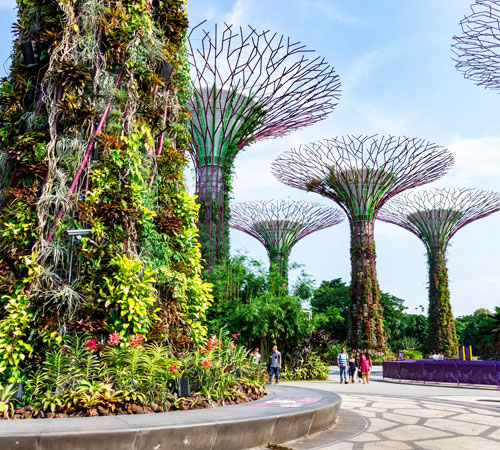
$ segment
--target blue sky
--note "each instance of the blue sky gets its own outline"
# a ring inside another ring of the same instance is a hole
[[[280,184],[270,173],[270,163],[280,152],[299,144],[344,134],[391,134],[425,138],[450,149],[456,158],[455,168],[445,179],[426,187],[455,186],[474,187],[500,191],[500,96],[476,86],[455,70],[450,47],[453,35],[460,33],[459,20],[469,13],[470,0],[236,0],[189,0],[190,22],[194,25],[205,19],[211,22],[225,22],[280,32],[314,49],[335,67],[342,83],[342,96],[336,110],[325,120],[283,138],[265,141],[252,146],[236,157],[235,201],[259,199],[293,198],[335,205],[318,195],[299,191]],[[448,254],[452,306],[456,316],[471,313],[479,307],[493,308],[499,304],[500,279],[498,275],[500,247],[500,213],[467,226],[454,237]],[[414,235],[398,227],[378,222],[376,228],[379,282],[381,289],[405,299],[411,313],[419,305],[427,305],[427,272],[424,246]],[[348,282],[350,275],[348,226],[344,223],[304,238],[293,248],[291,260],[304,264],[304,269],[318,281],[341,277]],[[14,1],[0,0],[0,70],[5,76],[12,41],[10,27],[15,18]],[[238,231],[232,231],[232,250],[245,249],[253,256],[267,261],[265,250],[258,241]]]

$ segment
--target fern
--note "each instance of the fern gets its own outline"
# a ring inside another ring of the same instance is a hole
[[[43,364],[43,369],[42,369],[46,376],[47,387],[47,391],[51,391],[58,394],[63,392],[64,390],[74,377],[74,374],[67,371],[70,365],[70,361],[67,355],[63,351],[63,349],[59,349],[47,353],[46,359]]]

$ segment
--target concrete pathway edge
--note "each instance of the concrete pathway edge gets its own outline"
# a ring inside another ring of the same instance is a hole
[[[141,450],[165,450],[188,449],[192,450],[225,449],[236,450],[289,441],[327,429],[335,423],[342,400],[337,394],[320,390],[285,386],[271,386],[269,395],[258,401],[245,404],[211,409],[139,415],[57,419],[41,419],[0,421],[0,449],[5,450]]]

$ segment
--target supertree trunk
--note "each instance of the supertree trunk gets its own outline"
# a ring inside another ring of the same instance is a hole
[[[458,352],[458,341],[455,327],[455,323],[450,302],[450,296],[448,282],[448,275],[446,263],[446,254],[445,250],[430,251],[428,256],[429,274],[429,350],[432,352],[438,352],[442,353],[446,356],[455,356]]]
[[[199,193],[198,203],[200,204],[199,225],[200,242],[202,243],[201,249],[202,257],[205,262],[205,265],[209,270],[216,261],[221,262],[225,261],[229,255],[229,227],[228,222],[229,210],[227,193],[232,188],[227,184],[226,178],[231,178],[223,176],[224,169],[214,166],[207,165],[200,170]]]
[[[384,327],[380,292],[377,279],[376,266],[376,256],[374,236],[374,221],[356,221],[351,223],[351,275],[349,331],[349,343],[352,348],[366,348],[383,351],[387,350],[387,339]]]
[[[238,28],[226,23],[222,28],[216,25],[211,32],[195,26],[190,35],[189,51],[193,94],[188,104],[191,115],[190,123],[192,139],[191,154],[197,175],[196,188],[202,212],[200,219],[200,241],[207,271],[206,276],[210,277],[211,266],[221,263],[228,256],[229,240],[228,235],[229,207],[228,202],[232,186],[231,176],[237,154],[255,142],[285,135],[323,119],[336,105],[340,94],[338,77],[333,69],[321,58],[312,55],[311,51],[283,36],[267,31],[260,32],[253,28]],[[210,201],[206,201],[206,191],[210,191]]]
[[[275,273],[279,274],[280,280],[280,287],[277,286],[278,290],[282,290],[286,291],[288,287],[288,270],[289,254],[284,254],[280,253],[271,250],[267,253],[269,254],[270,265],[269,269],[271,273],[275,272]]]

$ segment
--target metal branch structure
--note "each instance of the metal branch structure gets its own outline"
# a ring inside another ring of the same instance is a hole
[[[376,257],[374,235],[374,222],[381,207],[391,198],[404,190],[431,182],[441,177],[451,168],[453,161],[451,153],[437,145],[421,139],[403,137],[345,136],[320,141],[289,150],[273,161],[273,172],[280,181],[292,187],[317,193],[333,200],[344,210],[350,222],[351,242],[351,293],[349,339],[351,347],[386,350],[387,340],[384,328],[380,294],[376,273]]]
[[[277,269],[286,282],[288,278],[288,261],[290,253],[293,247],[299,240],[312,233],[338,224],[343,221],[343,212],[321,204],[289,200],[271,201],[252,201],[233,204],[230,222],[231,227],[249,234],[261,242],[266,249],[270,260],[270,270]]]
[[[196,190],[201,207],[200,214],[200,238],[207,269],[228,254],[229,241],[228,236],[229,197],[233,164],[237,153],[249,144],[266,139],[279,137],[323,119],[335,108],[340,94],[338,76],[330,65],[303,45],[288,38],[269,31],[260,32],[251,27],[235,29],[228,24],[220,29],[216,25],[212,33],[197,26],[189,35],[189,52],[194,93],[187,105],[191,113],[192,155],[196,173]]]
[[[397,225],[411,232],[421,239],[425,246],[427,251],[429,278],[429,350],[435,352],[441,352],[447,356],[457,355],[458,351],[458,343],[450,300],[446,259],[446,253],[449,242],[456,232],[468,224],[500,210],[500,194],[472,189],[452,189],[448,188],[402,194],[389,201],[380,212],[377,219]]]
[[[490,89],[500,90],[500,0],[477,0],[471,6],[472,14],[462,19],[460,23],[462,35],[453,37],[452,49],[456,56],[456,68],[463,73],[464,77],[471,80],[478,85]]]

